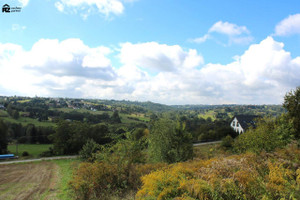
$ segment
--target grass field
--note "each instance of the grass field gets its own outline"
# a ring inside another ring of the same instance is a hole
[[[9,116],[7,112],[3,110],[0,110],[0,119],[1,119],[7,122],[14,123],[20,123],[24,126],[28,125],[29,124],[34,124],[36,127],[41,126],[47,127],[52,126],[56,126],[56,124],[51,122],[45,121],[41,121],[41,122],[36,119],[34,119],[27,117],[21,117],[17,119],[13,119],[13,118]]]
[[[10,200],[17,199],[44,200],[72,200],[72,195],[68,187],[68,183],[72,176],[72,171],[79,161],[72,159],[70,160],[59,160],[17,164],[1,165],[0,168],[0,199]]]
[[[26,151],[28,152],[30,156],[29,157],[37,158],[43,152],[49,150],[49,146],[50,147],[54,146],[51,144],[19,144],[18,147],[19,156],[21,156],[24,151]],[[12,153],[16,155],[16,145],[8,145],[8,150]]]

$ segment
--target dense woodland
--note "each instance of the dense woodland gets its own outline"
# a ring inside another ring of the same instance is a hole
[[[40,156],[46,156],[79,154],[83,162],[75,170],[70,186],[74,192],[74,199],[111,199],[113,195],[122,198],[129,193],[134,193],[135,199],[273,199],[300,199],[300,159],[299,155],[300,123],[299,107],[300,97],[300,88],[286,94],[283,105],[219,105],[215,106],[203,105],[169,106],[147,102],[143,103],[126,101],[49,98],[0,97],[0,129],[1,153],[7,153],[6,147],[8,143],[26,143],[35,144],[50,143],[54,146]],[[238,114],[254,114],[262,117],[257,120],[256,127],[251,128],[241,135],[237,135],[229,126],[232,117]],[[194,151],[193,142],[223,140],[218,150],[220,152],[216,157],[202,158]]]

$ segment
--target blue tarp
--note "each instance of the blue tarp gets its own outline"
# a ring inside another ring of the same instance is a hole
[[[15,157],[14,156],[14,154],[3,154],[5,155],[0,155],[0,159],[9,158]]]

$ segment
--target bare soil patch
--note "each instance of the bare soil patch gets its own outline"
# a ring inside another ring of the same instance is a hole
[[[55,163],[51,162],[42,162],[38,163],[16,164],[4,165],[0,165],[0,199],[14,200],[41,199],[56,199],[55,194],[57,179],[57,173],[58,167]]]

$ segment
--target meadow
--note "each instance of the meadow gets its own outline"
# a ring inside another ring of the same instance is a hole
[[[38,158],[41,153],[46,151],[50,149],[48,148],[54,146],[51,144],[18,144],[18,153],[19,157],[22,157],[22,153],[25,152],[25,151],[29,153],[29,156],[27,157],[34,158]],[[8,145],[8,151],[13,154],[17,155],[16,148],[17,148],[15,144],[12,144]]]

